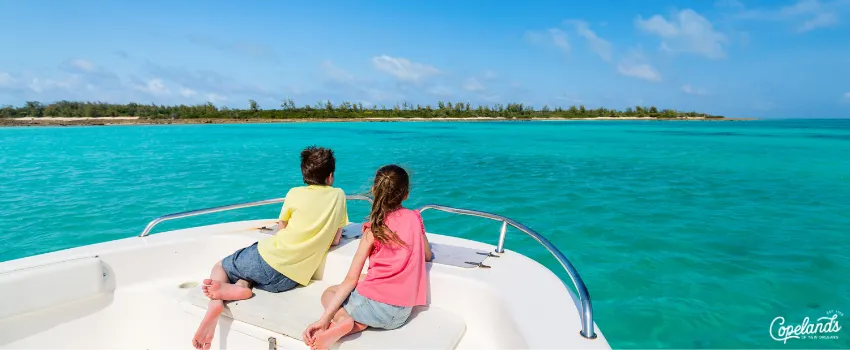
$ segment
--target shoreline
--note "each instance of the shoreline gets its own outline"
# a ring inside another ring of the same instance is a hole
[[[260,124],[285,123],[336,122],[477,122],[500,121],[520,122],[529,121],[592,121],[596,120],[615,121],[629,120],[634,121],[702,121],[717,122],[740,121],[753,121],[759,119],[753,118],[656,118],[646,117],[607,117],[585,118],[526,118],[522,119],[497,117],[451,118],[316,118],[294,119],[265,119],[259,118],[251,119],[211,118],[176,119],[141,119],[137,117],[98,117],[94,118],[48,117],[35,118],[30,117],[22,118],[0,118],[0,127],[53,126],[105,126],[128,125],[182,125],[205,124]]]

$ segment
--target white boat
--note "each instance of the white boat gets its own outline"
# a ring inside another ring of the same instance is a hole
[[[247,207],[283,203],[283,197],[167,215],[154,219],[139,236],[80,247],[0,263],[0,348],[13,349],[192,349],[191,340],[205,312],[206,302],[198,287],[216,261],[268,235],[275,219],[238,221],[147,235],[156,224],[168,220]],[[388,331],[369,330],[343,338],[333,347],[341,349],[410,348],[446,349],[611,348],[593,321],[591,300],[582,279],[564,255],[541,235],[514,220],[494,214],[429,204],[419,209],[482,217],[502,222],[497,246],[428,232],[436,258],[429,265],[429,306],[416,309],[410,321],[399,329]],[[212,349],[306,349],[300,333],[321,314],[320,294],[327,286],[341,282],[348,269],[359,238],[346,237],[340,245],[332,248],[310,285],[275,295],[258,290],[251,299],[228,303],[212,343]],[[509,225],[532,237],[554,255],[568,274],[577,293],[542,264],[503,247]],[[365,196],[348,196],[348,200],[372,200]]]

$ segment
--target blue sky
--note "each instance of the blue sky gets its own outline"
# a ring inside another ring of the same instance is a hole
[[[25,1],[0,0],[0,104],[19,105],[28,100],[50,102],[63,99],[170,104],[196,104],[210,101],[219,106],[245,107],[249,98],[266,108],[279,108],[281,99],[290,97],[300,106],[326,100],[391,106],[402,101],[435,105],[438,100],[487,104],[520,102],[540,107],[547,105],[623,108],[636,105],[701,111],[733,117],[849,117],[850,112],[850,0],[559,1],[347,1],[107,1],[103,0]]]

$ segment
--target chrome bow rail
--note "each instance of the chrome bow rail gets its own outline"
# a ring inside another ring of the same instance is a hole
[[[175,219],[201,215],[244,208],[260,206],[278,203],[282,203],[285,198],[274,198],[265,200],[241,203],[203,209],[189,211],[165,215],[156,218],[149,223],[139,236],[140,237],[146,237],[155,226],[162,222]],[[346,200],[363,200],[372,203],[372,199],[370,197],[359,195],[347,195]]]
[[[589,339],[595,339],[597,335],[594,330],[592,307],[589,292],[578,272],[560,250],[539,233],[512,219],[496,214],[485,212],[438,205],[426,205],[417,209],[420,213],[431,209],[451,213],[470,216],[481,217],[502,222],[498,243],[495,250],[498,253],[504,253],[504,243],[508,225],[512,226],[530,236],[547,249],[558,261],[570,277],[579,295],[581,306],[582,329],[580,335]],[[284,202],[284,197],[264,200],[242,203],[170,214],[158,217],[151,221],[138,237],[146,237],[154,227],[162,222],[175,219],[251,207],[260,206]],[[362,200],[371,203],[374,201],[370,197],[359,195],[348,195],[345,200]],[[568,285],[564,283],[568,289]]]
[[[495,251],[497,253],[504,253],[504,243],[507,231],[507,226],[509,225],[525,233],[534,239],[550,252],[558,261],[570,277],[580,297],[581,307],[582,329],[579,334],[584,338],[595,339],[597,336],[594,329],[592,306],[589,292],[578,272],[561,251],[544,237],[535,231],[520,223],[512,219],[499,215],[491,213],[432,204],[423,206],[418,209],[420,213],[430,209],[456,214],[469,216],[480,217],[502,222],[499,238]],[[566,288],[570,289],[568,285],[564,283]]]

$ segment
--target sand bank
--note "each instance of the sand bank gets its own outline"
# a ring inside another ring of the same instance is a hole
[[[124,117],[99,117],[91,118],[75,117],[11,118],[6,119],[0,118],[0,126],[95,126],[118,125],[148,125],[189,124],[245,124],[268,123],[336,122],[468,122],[509,121],[517,122],[528,121],[592,121],[596,120],[615,121],[619,120],[676,121],[690,120],[695,121],[732,121],[753,120],[755,119],[731,118],[718,119],[702,118],[670,119],[631,117],[614,118],[610,117],[588,118],[540,118],[518,119],[486,117],[468,118],[336,118],[314,119],[230,119],[224,118],[170,119],[146,119],[126,116]]]

